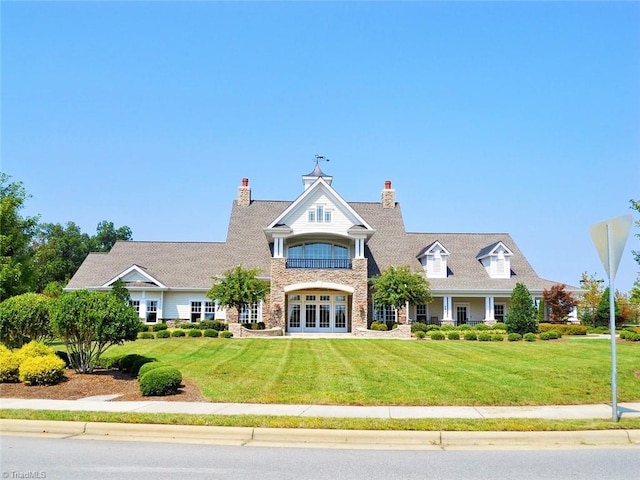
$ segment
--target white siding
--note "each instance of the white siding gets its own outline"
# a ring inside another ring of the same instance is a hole
[[[190,319],[191,313],[191,301],[207,302],[211,300],[205,296],[205,292],[198,291],[200,292],[165,292],[164,299],[165,307],[163,311],[163,319],[175,319],[179,318],[185,320]],[[216,311],[216,318],[225,318],[224,312]]]
[[[295,211],[291,212],[285,221],[293,230],[294,235],[317,232],[346,235],[348,229],[354,225],[355,219],[341,210],[342,206],[334,203],[332,198],[327,195],[325,191],[319,189],[303,201]],[[326,211],[328,209],[332,210],[332,218],[330,223],[320,222],[316,221],[311,224],[308,220],[308,211],[316,205],[323,205]]]

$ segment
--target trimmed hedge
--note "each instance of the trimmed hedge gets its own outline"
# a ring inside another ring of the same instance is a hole
[[[537,337],[536,336],[534,333],[528,332],[530,333],[526,333],[523,337],[525,341],[530,342],[535,342]]]
[[[156,361],[152,361],[144,364],[139,368],[138,374],[138,378],[140,378],[145,374],[150,371],[158,368],[162,368],[166,366],[168,366],[167,365],[161,362]]]
[[[447,335],[448,340],[460,340],[460,336],[459,332],[455,331],[449,331]]]
[[[219,336],[219,332],[217,330],[213,329],[205,329],[203,333],[204,338],[205,337],[216,338]]]
[[[425,331],[419,330],[415,332],[414,335],[417,339],[423,339],[427,336],[426,335]]]
[[[142,332],[138,334],[138,339],[155,339],[155,337],[153,333],[149,332]]]
[[[512,342],[517,341],[521,341],[522,339],[522,335],[518,334],[520,333],[510,333],[507,338],[508,338],[508,341]]]
[[[182,382],[182,375],[180,371],[173,367],[166,366],[147,371],[144,375],[139,378],[139,387],[140,391],[143,396],[163,396],[177,393]]]
[[[475,332],[470,331],[465,333],[463,338],[467,341],[474,341],[478,340],[478,337]]]
[[[191,337],[202,337],[202,331],[198,329],[190,329],[188,332],[188,336]]]
[[[64,378],[65,362],[53,353],[48,355],[40,356],[26,358],[20,365],[19,370],[19,380],[28,385],[54,385],[60,382]]]
[[[444,333],[440,331],[435,330],[430,333],[430,338],[433,340],[445,340],[445,335]]]
[[[224,330],[219,333],[219,336],[223,338],[231,338],[233,337],[233,333],[232,332],[228,330]]]
[[[377,331],[385,331],[389,330],[385,322],[375,321],[373,322],[372,322],[370,326],[370,330]]]
[[[178,330],[174,330],[171,334],[172,337],[185,337],[186,335],[185,331],[180,329],[176,329]]]
[[[162,330],[157,332],[156,337],[157,338],[159,339],[168,338],[172,335],[171,334],[168,330]]]

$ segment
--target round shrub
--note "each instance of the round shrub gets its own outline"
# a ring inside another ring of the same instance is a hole
[[[530,333],[526,333],[523,337],[525,341],[530,342],[535,342],[536,340],[536,336],[534,333],[528,332]]]
[[[388,330],[387,326],[385,322],[375,321],[371,323],[370,330],[379,331],[386,331]]]
[[[427,326],[425,323],[419,322],[415,322],[411,323],[411,332],[414,333],[419,331],[424,332],[428,331],[427,330]]]
[[[0,353],[0,383],[18,382],[20,361],[17,355],[8,349],[4,348]]]
[[[640,333],[634,333],[636,334],[631,334],[633,335],[626,340],[629,340],[635,342],[640,342]]]
[[[139,368],[145,361],[151,361],[147,357],[137,354],[127,354],[119,359],[117,362],[117,366],[119,370],[129,373],[133,373],[134,365],[136,364],[140,364],[136,367]]]
[[[492,327],[493,331],[494,330],[508,331],[507,330],[506,324],[505,324],[501,322],[496,322]]]
[[[20,364],[19,371],[19,380],[28,385],[53,385],[59,383],[64,377],[65,366],[64,361],[54,354],[27,358]]]
[[[504,340],[504,335],[498,334],[492,334],[491,337],[491,341],[494,342],[503,342]]]
[[[152,361],[146,363],[142,365],[141,366],[138,371],[138,378],[140,378],[146,373],[152,370],[159,368],[166,367],[167,365],[161,362],[156,361]]]
[[[433,340],[445,340],[445,335],[444,333],[440,331],[435,330],[430,333],[430,338]]]
[[[466,331],[473,330],[473,328],[471,325],[467,324],[462,324],[458,326],[457,325],[457,330],[462,331]]]
[[[583,325],[572,324],[566,326],[565,334],[568,335],[586,335],[587,333],[587,327]]]
[[[231,338],[233,337],[233,333],[232,332],[228,330],[224,330],[224,331],[219,332],[219,336],[223,338]]]
[[[188,331],[188,336],[191,337],[202,337],[202,331],[198,329],[192,329]]]
[[[486,331],[491,329],[492,328],[488,325],[484,323],[480,323],[476,325],[475,328],[478,331]]]
[[[491,341],[493,339],[492,338],[491,334],[485,332],[481,332],[477,334],[477,340],[483,342]]]
[[[200,322],[200,327],[203,329],[213,329],[219,331],[223,331],[228,329],[228,324],[219,320],[204,320]]]
[[[521,335],[518,333],[510,333],[507,338],[510,342],[518,341],[522,340],[522,335]]]
[[[171,334],[168,330],[161,330],[156,333],[156,338],[161,339],[168,338],[172,335]]]
[[[430,325],[426,325],[426,330],[427,332],[435,330],[446,330],[446,329],[438,325],[432,324],[428,324]],[[449,327],[453,327],[451,326],[449,325]]]
[[[155,360],[151,358],[143,356],[140,356],[140,358],[136,359],[131,366],[129,372],[132,376],[138,376],[140,368],[146,364],[150,363],[155,362]]]
[[[32,341],[22,346],[20,349],[14,351],[14,353],[17,357],[19,362],[22,363],[25,359],[34,357],[50,355],[54,354],[53,349],[45,345],[43,342]]]
[[[217,330],[213,329],[205,329],[203,333],[203,337],[217,338],[219,334],[219,333]]]
[[[174,330],[171,334],[172,337],[185,337],[186,335],[185,331],[181,329],[176,329],[178,330]]]
[[[460,340],[460,336],[459,332],[455,331],[450,331],[449,333],[448,331],[447,338],[450,340]]]
[[[478,338],[475,332],[471,331],[464,333],[464,340],[470,341],[474,341],[478,340]]]
[[[166,323],[159,323],[152,325],[152,331],[156,332],[163,331],[167,330],[168,326]]]
[[[417,339],[423,339],[426,337],[426,333],[423,331],[419,330],[415,332],[414,335]]]
[[[143,396],[160,396],[169,395],[177,393],[182,381],[182,374],[176,368],[165,366],[147,371],[144,375],[139,378],[139,387],[140,391]]]
[[[142,332],[138,334],[138,339],[155,339],[155,337],[153,333],[149,332]]]

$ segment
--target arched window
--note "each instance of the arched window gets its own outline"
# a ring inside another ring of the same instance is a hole
[[[351,261],[348,247],[341,245],[325,242],[309,242],[288,247],[287,268],[318,268],[322,269],[329,268],[351,268]]]

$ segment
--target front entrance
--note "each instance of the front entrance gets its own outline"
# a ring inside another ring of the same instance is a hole
[[[456,321],[456,325],[460,325],[467,324],[468,320],[469,304],[467,303],[456,303],[455,305]]]
[[[308,293],[298,293],[289,295],[288,300],[287,331],[292,332],[327,333],[344,333],[348,332],[347,318],[348,312],[347,303],[348,299],[347,295],[328,292],[310,292]]]

